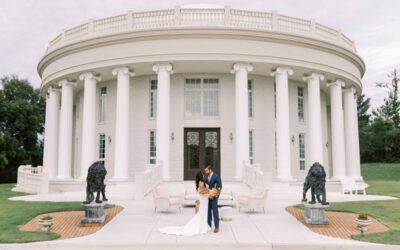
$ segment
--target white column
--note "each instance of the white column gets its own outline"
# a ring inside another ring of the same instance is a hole
[[[48,90],[48,95],[46,105],[46,121],[45,128],[44,163],[43,165],[45,170],[48,174],[49,178],[55,178],[57,173],[58,155],[58,142],[59,120],[60,98],[60,91],[50,86]]]
[[[312,73],[311,75],[303,78],[304,81],[307,81],[308,85],[308,120],[307,124],[308,126],[309,150],[309,160],[310,164],[317,162],[323,164],[323,148],[322,135],[321,112],[320,89],[320,81],[324,80],[324,76],[320,74],[316,73]]]
[[[157,115],[156,146],[156,157],[157,161],[161,163],[163,168],[163,180],[170,180],[170,111],[170,74],[173,73],[171,64],[157,64],[153,66],[153,70],[157,73],[158,84],[157,89]]]
[[[235,155],[235,163],[236,167],[235,180],[242,180],[243,176],[243,165],[245,161],[249,161],[249,127],[248,100],[248,72],[251,72],[253,70],[253,66],[249,64],[236,63],[234,64],[231,72],[235,74],[235,142],[235,146],[236,150]]]
[[[359,180],[363,180],[363,178],[361,175],[360,156],[360,152],[359,135],[358,116],[357,93],[354,91],[355,92],[353,98],[354,105],[353,106],[354,127],[355,131],[353,135],[355,136],[355,152],[356,158],[355,165],[354,178]]]
[[[73,87],[76,86],[76,83],[70,82],[65,79],[60,81],[60,85],[62,89],[60,119],[59,133],[58,162],[58,170],[57,179],[68,179],[72,178],[71,174],[72,164],[72,144],[73,140],[72,136],[73,122]]]
[[[50,117],[49,112],[50,107],[49,98],[49,92],[52,88],[52,86],[50,86],[46,94],[46,103],[45,118],[44,139],[43,158],[43,162],[42,164],[43,168],[43,172],[48,172],[48,158],[49,156],[47,150],[48,152],[48,140],[47,140],[49,129],[49,121]]]
[[[290,131],[289,108],[288,78],[288,76],[293,74],[293,70],[291,68],[279,67],[271,73],[271,76],[275,76],[276,88],[276,143],[277,153],[276,151],[277,159],[277,174],[276,178],[282,180],[292,180],[291,171],[291,164],[290,157],[291,159],[290,146]]]
[[[355,99],[354,97],[355,91],[354,87],[352,87],[343,91],[344,115],[344,123],[346,158],[346,173],[348,177],[355,179],[360,179],[360,171],[358,142],[358,125],[356,109],[357,110]]]
[[[112,74],[117,76],[117,92],[116,115],[115,138],[114,172],[113,179],[129,179],[129,121],[130,113],[129,115],[130,99],[130,77],[135,75],[126,67],[120,67],[112,70]]]
[[[345,84],[342,80],[338,80],[327,85],[330,87],[331,116],[332,144],[332,152],[333,174],[332,179],[338,180],[342,179],[346,177],[345,153],[344,132],[343,112],[342,103],[342,88]]]
[[[86,178],[88,169],[92,163],[96,161],[97,157],[96,156],[96,87],[97,83],[102,78],[94,76],[92,72],[87,72],[80,75],[80,80],[84,81],[83,87],[84,89],[83,111],[82,138],[81,155],[80,178],[82,179]]]

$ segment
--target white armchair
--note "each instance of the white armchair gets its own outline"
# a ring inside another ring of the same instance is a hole
[[[344,194],[348,193],[351,195],[352,195],[354,191],[354,194],[358,194],[358,191],[362,191],[363,195],[366,195],[366,189],[368,186],[369,185],[363,182],[356,182],[354,179],[350,178],[346,178],[341,180],[342,189],[342,193]]]
[[[178,208],[181,213],[181,209],[183,201],[183,196],[181,195],[174,195],[170,194],[167,188],[157,187],[153,189],[153,194],[154,206],[155,206],[154,210],[156,213],[157,209],[159,209],[164,211],[168,211],[171,208]]]
[[[254,189],[252,193],[248,194],[238,194],[237,197],[239,213],[241,208],[245,208],[249,210],[250,211],[255,211],[255,209],[262,209],[265,214],[265,209],[268,191],[267,189]]]

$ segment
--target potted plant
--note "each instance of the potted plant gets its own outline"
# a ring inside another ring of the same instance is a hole
[[[42,231],[46,231],[48,232],[50,231],[53,224],[53,218],[50,216],[46,216],[42,218],[38,222],[40,226],[41,224],[41,229]]]
[[[360,213],[359,212],[357,219],[356,218],[357,225],[361,232],[362,237],[364,233],[364,231],[366,231],[368,226],[372,223],[371,219],[369,219],[368,214],[364,212]]]

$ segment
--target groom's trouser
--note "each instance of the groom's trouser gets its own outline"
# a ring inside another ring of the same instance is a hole
[[[214,219],[214,224],[215,228],[219,228],[219,221],[218,204],[218,198],[212,198],[214,199],[209,199],[208,210],[208,224],[211,228],[212,215]]]

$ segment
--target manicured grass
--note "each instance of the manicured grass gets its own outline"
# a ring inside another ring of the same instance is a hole
[[[17,201],[7,200],[11,197],[16,196],[27,195],[24,193],[11,192],[11,189],[15,186],[12,184],[0,184],[0,243],[19,243],[50,240],[59,238],[59,235],[55,233],[39,232],[30,232],[18,230],[18,226],[25,224],[33,218],[44,213],[64,211],[82,210],[80,202],[39,202]]]
[[[400,163],[368,163],[366,164],[362,164],[362,168],[361,169],[363,178],[368,182],[369,181],[400,181]]]
[[[365,212],[367,213],[389,227],[392,231],[381,233],[375,233],[367,234],[361,238],[360,235],[354,235],[353,238],[362,241],[387,244],[400,244],[400,199],[395,200],[379,201],[348,202],[332,203],[328,210],[333,211],[337,211],[352,212],[356,213]],[[389,196],[400,197],[400,164],[362,164],[362,174],[365,181],[370,185],[367,189],[367,194],[385,195]]]

